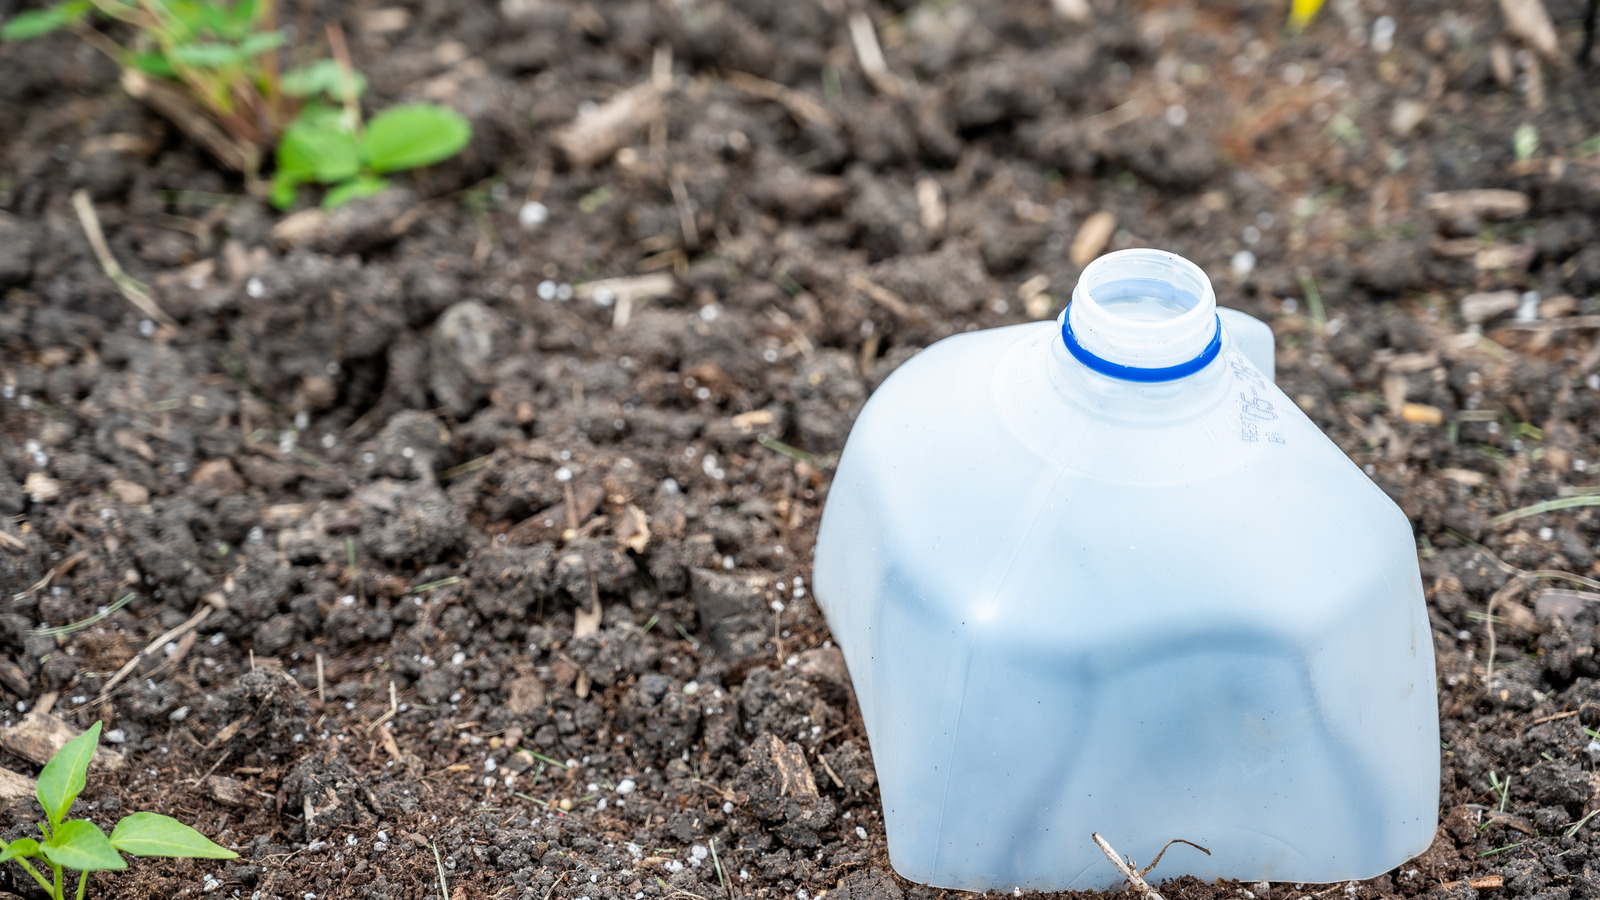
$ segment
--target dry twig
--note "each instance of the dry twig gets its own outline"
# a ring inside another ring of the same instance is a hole
[[[606,102],[583,113],[557,131],[553,141],[570,165],[578,169],[586,169],[608,158],[628,140],[646,126],[661,120],[666,112],[666,94],[653,78],[620,92]]]
[[[176,327],[177,323],[161,309],[149,295],[147,287],[126,273],[111,253],[104,236],[99,220],[86,190],[80,189],[73,193],[72,200],[76,212],[94,254],[103,271],[115,284],[124,297],[149,318],[169,327]]]
[[[1485,608],[1485,622],[1489,645],[1485,669],[1485,688],[1491,686],[1497,642],[1494,626],[1494,611],[1497,604],[1503,601],[1508,602],[1516,597],[1528,585],[1536,581],[1563,580],[1594,589],[1600,589],[1600,581],[1569,573],[1551,570],[1540,570],[1534,571],[1518,570],[1516,574],[1491,596]]]
[[[816,124],[835,130],[839,128],[838,118],[824,105],[807,94],[782,84],[739,71],[727,71],[724,76],[729,85],[745,93],[783,105],[792,117],[803,124]]]
[[[98,699],[104,700],[117,685],[130,675],[140,662],[154,654],[169,643],[191,632],[203,622],[214,609],[222,606],[220,595],[207,596],[208,603],[183,623],[158,637],[132,657],[107,683],[102,689]]]
[[[925,317],[921,312],[896,293],[860,275],[851,275],[847,282],[850,287],[860,292],[901,319],[914,322],[924,321]]]
[[[1149,864],[1142,869],[1134,869],[1136,863],[1130,858],[1122,858],[1099,833],[1093,833],[1092,838],[1106,856],[1122,875],[1126,878],[1133,889],[1148,900],[1163,900],[1165,899],[1144,880],[1144,876],[1154,869],[1168,848],[1175,843],[1184,843],[1210,856],[1209,850],[1193,842],[1183,839],[1175,839],[1168,841]]]
[[[905,92],[904,86],[898,77],[889,69],[878,40],[875,27],[866,13],[858,11],[850,14],[848,21],[849,32],[861,67],[867,78],[880,93],[890,97],[901,97]]]

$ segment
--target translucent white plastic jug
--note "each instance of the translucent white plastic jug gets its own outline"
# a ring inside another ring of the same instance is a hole
[[[1142,863],[1173,837],[1201,843],[1211,855],[1177,844],[1153,875],[1319,883],[1376,876],[1428,848],[1438,819],[1439,746],[1433,651],[1412,533],[1404,514],[1272,383],[1272,333],[1246,314],[1216,309],[1211,283],[1194,263],[1161,251],[1128,249],[1087,266],[1062,319],[952,336],[904,363],[871,398],[851,432],[823,514],[814,573],[816,594],[848,663],[875,757],[893,866],[910,880],[964,890],[1109,888],[1123,880],[1089,838],[1093,831]]]

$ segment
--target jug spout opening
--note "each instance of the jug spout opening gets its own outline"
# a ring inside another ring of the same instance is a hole
[[[1126,380],[1154,382],[1175,380],[1205,367],[1220,352],[1221,336],[1214,291],[1208,277],[1197,265],[1175,254],[1154,249],[1130,249],[1101,256],[1084,269],[1062,319],[1062,335],[1067,348],[1079,361],[1101,373]]]

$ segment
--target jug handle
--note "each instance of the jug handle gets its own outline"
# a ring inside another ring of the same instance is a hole
[[[1258,319],[1240,311],[1226,308],[1218,307],[1217,312],[1223,328],[1242,353],[1270,380],[1275,380],[1275,338],[1270,326]]]

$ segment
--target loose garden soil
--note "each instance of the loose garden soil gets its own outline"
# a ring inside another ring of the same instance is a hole
[[[173,813],[241,853],[234,862],[144,860],[92,886],[98,897],[389,898],[480,898],[925,900],[943,892],[898,880],[888,865],[871,757],[840,656],[809,593],[809,562],[833,462],[864,399],[899,364],[940,337],[1054,314],[1077,279],[1074,251],[1154,245],[1186,254],[1211,272],[1220,300],[1273,323],[1281,386],[1400,505],[1415,525],[1434,627],[1443,721],[1442,825],[1429,852],[1379,879],[1339,886],[1168,883],[1168,898],[1600,897],[1600,654],[1600,609],[1565,582],[1518,579],[1517,570],[1596,574],[1600,456],[1600,167],[1596,69],[1575,65],[1582,4],[1548,0],[1561,46],[1548,56],[1517,43],[1495,2],[1333,0],[1302,37],[1283,33],[1287,2],[1091,3],[1075,22],[1043,0],[851,4],[845,0],[509,0],[493,5],[424,0],[403,5],[333,4],[298,19],[302,35],[335,14],[371,83],[370,108],[423,97],[454,106],[475,124],[468,152],[323,220],[283,217],[164,120],[122,93],[112,64],[69,34],[0,48],[0,727],[42,707],[80,729],[101,718],[125,765],[96,774],[81,804],[103,825],[136,808]],[[172,319],[137,311],[100,269],[71,198],[86,191],[116,257]],[[572,143],[568,123],[632,88],[647,99],[619,133]],[[849,22],[860,13],[880,42],[888,68],[864,73]],[[30,802],[0,812],[7,839],[30,832]],[[16,870],[0,867],[0,890],[38,897]],[[1494,517],[1555,499],[1570,506],[1506,521]],[[0,752],[0,766],[33,775],[30,761]],[[1497,600],[1492,674],[1486,605]]]

